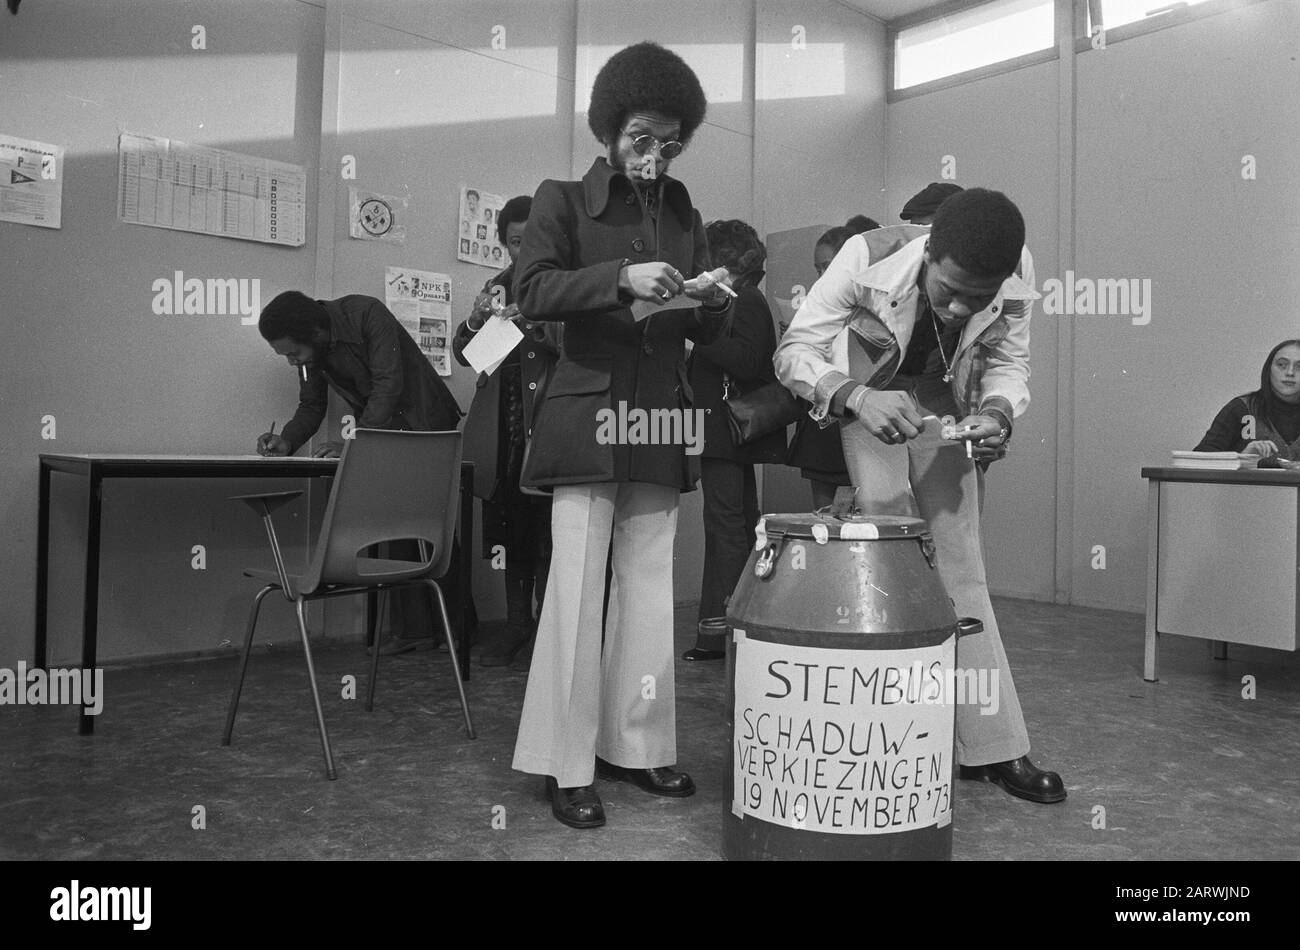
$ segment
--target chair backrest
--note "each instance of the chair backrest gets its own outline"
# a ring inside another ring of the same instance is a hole
[[[328,584],[372,584],[422,577],[439,578],[447,572],[460,503],[461,432],[418,432],[357,429],[343,451],[311,562],[303,579],[303,593],[311,593]],[[426,542],[428,559],[381,575],[366,571],[359,561],[365,549],[377,543],[414,539]]]

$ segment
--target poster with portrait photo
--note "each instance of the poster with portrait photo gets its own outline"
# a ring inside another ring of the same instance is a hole
[[[460,209],[457,232],[458,249],[457,260],[499,270],[505,267],[508,260],[505,248],[498,242],[497,227],[497,217],[505,202],[505,197],[476,188],[462,187],[460,191]]]

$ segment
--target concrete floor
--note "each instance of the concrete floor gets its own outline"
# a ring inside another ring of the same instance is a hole
[[[340,778],[326,782],[299,651],[280,646],[254,655],[232,747],[218,744],[236,661],[229,657],[107,672],[106,705],[91,738],[77,736],[74,710],[64,707],[0,706],[0,859],[719,859],[725,736],[723,664],[677,664],[680,765],[692,773],[701,791],[690,800],[659,799],[622,784],[599,783],[609,823],[598,831],[572,831],[553,820],[539,779],[509,768],[525,682],[524,674],[475,666],[468,690],[479,739],[466,739],[446,653],[417,653],[383,660],[375,712],[330,686],[324,701]],[[1300,663],[1296,654],[1233,646],[1226,661],[1211,659],[1205,641],[1165,637],[1159,684],[1142,681],[1143,620],[1135,615],[996,598],[996,607],[1030,730],[1035,764],[1060,771],[1070,792],[1066,803],[1047,807],[1014,799],[990,784],[958,782],[955,796],[954,857],[959,860],[1294,859],[1300,855]],[[322,648],[316,658],[322,686],[352,673],[364,685],[368,659],[360,645]],[[678,653],[693,645],[693,611],[680,610],[676,629]],[[1243,675],[1257,681],[1258,699],[1241,698]],[[193,828],[196,805],[204,808],[207,828]],[[1105,809],[1105,829],[1094,828],[1097,805]]]

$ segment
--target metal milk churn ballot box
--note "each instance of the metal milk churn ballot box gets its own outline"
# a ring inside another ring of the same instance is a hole
[[[955,705],[953,701],[958,636],[983,630],[980,621],[958,619],[936,568],[935,547],[926,522],[916,518],[882,515],[768,514],[759,522],[757,544],[729,603],[727,652],[729,753],[724,786],[723,853],[728,859],[932,860],[952,858]]]

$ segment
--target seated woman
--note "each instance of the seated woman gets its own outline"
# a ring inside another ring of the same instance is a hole
[[[1259,389],[1235,398],[1221,409],[1195,450],[1245,452],[1268,458],[1274,457],[1291,461],[1300,461],[1300,339],[1285,340],[1273,348],[1262,368]]]

